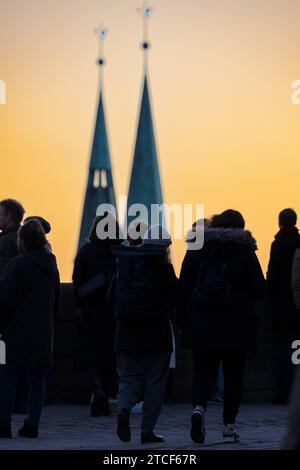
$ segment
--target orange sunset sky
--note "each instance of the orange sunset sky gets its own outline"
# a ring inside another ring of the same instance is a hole
[[[259,243],[259,257],[266,271],[270,244],[277,227],[277,212],[286,206],[300,210],[300,107],[291,103],[291,83],[300,77],[300,0],[152,0],[156,10],[150,22],[150,37],[152,48],[149,59],[151,91],[165,201],[169,203],[204,203],[206,216],[230,207],[241,210]],[[0,0],[0,79],[7,84],[7,105],[0,105],[0,146],[1,168],[0,198],[13,197],[23,202],[28,214],[44,215],[51,223],[53,228],[50,239],[58,259],[62,280],[69,281],[77,245],[98,92],[98,73],[97,68],[98,42],[94,29],[102,22],[110,29],[105,44],[105,101],[112,162],[117,195],[127,194],[141,89],[142,67],[142,53],[139,47],[142,37],[142,21],[135,9],[141,5],[140,0]],[[184,252],[184,242],[175,242],[172,256],[178,272]]]

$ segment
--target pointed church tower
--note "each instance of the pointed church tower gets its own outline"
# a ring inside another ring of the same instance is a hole
[[[100,86],[99,101],[96,119],[94,136],[93,140],[91,156],[88,175],[88,179],[84,203],[78,248],[82,247],[86,242],[86,238],[88,235],[93,221],[96,215],[96,211],[99,205],[105,203],[111,204],[115,207],[115,196],[113,182],[109,148],[103,100],[103,67],[105,63],[102,52],[103,41],[108,31],[102,28],[99,32],[100,36],[100,57],[98,63],[100,67]]]
[[[149,78],[147,61],[147,57],[150,46],[147,28],[149,18],[153,10],[151,7],[146,7],[145,2],[142,11],[144,19],[144,39],[142,43],[142,48],[144,52],[144,74],[142,95],[135,148],[127,202],[127,209],[132,205],[137,203],[144,204],[148,210],[149,223],[151,214],[151,204],[163,204],[163,199],[155,137],[152,115],[149,85]],[[133,219],[128,216],[128,224]],[[160,222],[165,222],[161,219]]]

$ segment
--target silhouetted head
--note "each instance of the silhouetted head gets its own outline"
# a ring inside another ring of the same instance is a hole
[[[97,216],[94,220],[88,238],[88,240],[94,243],[101,244],[110,244],[108,245],[118,244],[122,242],[124,238],[123,237],[120,229],[119,224],[115,216],[111,212],[107,212],[103,214],[105,215]]]
[[[39,222],[42,226],[44,230],[45,234],[46,234],[50,233],[51,229],[51,226],[49,222],[42,217],[40,216],[31,216],[24,219],[23,224],[28,223],[28,222],[33,220]]]
[[[19,226],[23,219],[25,211],[22,205],[17,201],[13,199],[5,199],[0,202],[0,230],[5,230],[13,226]]]
[[[245,221],[241,213],[240,212],[235,210],[230,209],[225,211],[218,215],[216,215],[212,218],[210,226],[212,228],[227,228],[244,229],[245,227]]]
[[[292,209],[291,208],[287,208],[287,209],[282,210],[279,215],[279,219],[278,220],[280,229],[281,228],[291,228],[296,226],[297,220],[297,216],[296,212]]]
[[[42,226],[38,221],[33,220],[26,223],[19,228],[17,241],[19,250],[21,251],[38,250],[44,249],[44,248],[47,243],[46,236]]]
[[[210,227],[211,221],[211,219],[205,218],[201,219],[200,219],[194,222],[192,226],[192,231],[194,231],[198,228],[196,227],[203,226],[204,228],[204,230],[206,230]]]

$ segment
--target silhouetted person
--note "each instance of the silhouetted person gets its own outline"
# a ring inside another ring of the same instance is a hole
[[[1,229],[0,238],[0,277],[3,272],[5,268],[9,261],[19,253],[17,245],[17,232],[23,219],[25,211],[21,204],[17,201],[13,199],[5,199],[0,202],[0,231]]]
[[[0,330],[6,346],[6,365],[0,365],[0,437],[11,437],[11,414],[13,410],[17,377],[23,372],[27,374],[28,380],[28,416],[19,432],[22,437],[38,437],[39,422],[45,397],[45,370],[51,365],[53,342],[53,320],[59,309],[60,288],[59,277],[55,256],[45,250],[46,238],[41,224],[35,221],[31,221],[19,228],[18,235],[18,247],[21,253],[11,260],[5,269],[0,281],[0,303],[8,314],[5,319],[1,319]]]
[[[267,280],[268,294],[271,300],[273,321],[274,330],[279,342],[279,377],[278,392],[273,402],[279,404],[285,404],[288,400],[293,371],[293,365],[291,359],[292,350],[291,347],[293,340],[298,339],[300,333],[299,324],[299,313],[297,313],[294,303],[291,281],[292,265],[295,253],[300,244],[300,236],[296,226],[297,220],[297,215],[293,209],[286,209],[279,213],[279,224],[280,230],[276,235],[271,247],[271,251],[267,274]]]
[[[17,232],[24,216],[25,211],[22,205],[17,201],[13,199],[5,199],[0,202],[0,230],[2,231],[0,234],[0,277],[10,260],[19,254],[19,251],[17,245]],[[26,398],[27,380],[22,374],[21,370],[17,382],[17,387],[14,410],[15,413],[26,413],[26,406],[27,396]],[[0,304],[0,317],[4,315],[5,313],[2,306]]]
[[[217,377],[221,360],[225,380],[224,389],[223,438],[227,441],[238,441],[239,437],[234,429],[242,395],[246,352],[256,347],[256,322],[252,310],[252,302],[263,296],[265,289],[265,281],[256,253],[256,242],[249,231],[244,230],[245,224],[242,214],[233,210],[228,210],[213,218],[210,227],[204,232],[204,245],[202,249],[186,252],[180,275],[180,303],[178,311],[178,323],[183,330],[183,345],[192,348],[194,367],[193,413],[192,418],[191,439],[197,443],[203,443],[205,439],[205,416],[208,400]]]
[[[119,393],[117,398],[118,414],[118,421],[117,434],[122,441],[129,442],[131,438],[130,422],[130,412],[133,406],[144,397],[142,422],[141,427],[141,444],[164,442],[163,436],[158,436],[153,432],[162,406],[169,369],[171,355],[173,347],[170,317],[172,306],[175,302],[176,286],[177,280],[168,255],[171,242],[170,235],[160,226],[153,226],[145,233],[142,247],[119,247],[113,250],[117,256],[117,269],[115,285],[115,307],[117,323],[115,348],[117,352],[117,366],[120,379]]]
[[[116,369],[113,349],[115,333],[115,323],[113,305],[107,301],[107,296],[111,278],[115,270],[115,256],[111,250],[112,246],[121,243],[118,223],[112,215],[96,217],[92,226],[88,241],[79,251],[75,260],[73,275],[73,282],[75,290],[77,305],[81,312],[75,362],[76,368],[87,372],[93,388],[93,396],[91,406],[91,416],[96,417],[111,414],[109,403],[109,395],[116,392]],[[97,226],[107,216],[116,229],[116,236],[100,239],[97,235]]]

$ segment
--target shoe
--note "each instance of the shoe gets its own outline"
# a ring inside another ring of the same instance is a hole
[[[8,439],[12,438],[12,434],[11,427],[10,425],[6,426],[0,426],[0,438]]]
[[[205,440],[206,433],[205,426],[205,411],[203,407],[197,406],[194,410],[191,419],[192,426],[190,436],[191,434],[191,438],[195,443],[202,444]]]
[[[110,406],[108,397],[97,397],[95,395],[91,404],[91,416],[94,417],[105,416],[109,416],[112,414]]]
[[[157,435],[153,432],[142,432],[141,437],[141,444],[156,443],[161,443],[165,442],[164,438],[161,436]]]
[[[129,420],[130,414],[128,410],[124,408],[123,408],[119,414],[118,413],[117,422],[118,422],[117,429],[117,434],[120,440],[124,442],[130,442],[131,438],[131,434]]]
[[[19,428],[18,434],[20,437],[31,438],[38,438],[38,427],[34,426],[28,426],[25,422],[23,426],[20,430]]]
[[[224,442],[233,443],[241,442],[240,441],[240,436],[235,432],[235,428],[233,424],[225,424],[223,430],[223,436]]]

